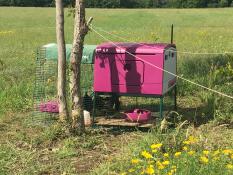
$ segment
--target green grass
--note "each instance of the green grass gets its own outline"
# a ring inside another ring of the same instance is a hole
[[[94,167],[99,166],[97,162],[108,162],[108,164],[102,164],[100,169],[95,171],[104,174],[111,172],[117,172],[125,170],[125,164],[132,154],[136,154],[154,141],[161,137],[162,141],[169,137],[154,134],[138,133],[122,134],[118,136],[100,131],[96,132],[92,131],[84,137],[69,137],[63,127],[55,125],[45,127],[39,126],[35,127],[30,124],[30,116],[33,106],[32,98],[34,85],[36,49],[42,45],[56,41],[55,28],[55,8],[10,8],[0,7],[0,136],[0,174],[61,174],[65,172],[69,174],[81,174],[88,173]],[[94,16],[93,25],[125,38],[130,41],[139,42],[170,42],[170,26],[174,23],[174,40],[179,51],[202,52],[218,52],[233,51],[233,35],[232,31],[233,25],[233,12],[231,8],[222,9],[96,9],[87,9],[87,17]],[[177,56],[179,60],[178,67],[179,74],[207,86],[226,93],[232,96],[233,76],[233,55],[190,55],[181,53]],[[215,118],[219,123],[233,123],[233,105],[232,100],[215,95],[179,80],[179,107],[178,112],[184,117],[198,125],[202,122],[207,122],[211,118]],[[68,10],[66,10],[65,28],[66,42],[72,44],[73,30],[73,19],[68,16]],[[97,44],[106,42],[91,31],[86,37],[85,44]],[[218,137],[219,143],[228,146],[233,146],[224,138],[230,135],[231,130],[225,128],[224,131],[216,129],[224,137]],[[134,140],[133,145],[134,149],[131,153],[128,149],[128,140]],[[113,41],[123,41],[113,37],[105,35]],[[121,156],[118,160],[113,159],[114,156]],[[118,152],[124,152],[128,158]],[[208,134],[212,139],[217,137]],[[142,142],[140,138],[141,134],[144,138]],[[211,142],[211,146],[217,145]]]
[[[170,42],[170,28],[171,24],[175,24],[175,33],[174,40],[177,45],[178,50],[182,51],[201,52],[216,52],[233,51],[232,47],[233,41],[230,39],[233,35],[231,30],[233,26],[233,21],[230,19],[233,14],[232,9],[194,9],[190,10],[176,9],[147,9],[127,10],[122,9],[118,10],[108,9],[87,9],[87,18],[93,15],[94,19],[93,24],[106,30],[126,38],[128,40],[138,42],[152,42],[156,40],[159,42]],[[16,112],[28,110],[32,104],[32,96],[34,75],[35,57],[35,52],[38,47],[47,43],[56,42],[55,29],[55,9],[51,8],[7,8],[1,7],[0,14],[1,18],[0,27],[0,32],[9,31],[13,33],[5,34],[0,34],[0,41],[1,45],[0,56],[1,63],[0,68],[0,113],[12,111]],[[195,79],[202,79],[206,72],[208,72],[211,62],[206,63],[203,59],[207,56],[198,56],[179,54],[179,74],[188,77],[199,76]],[[69,17],[67,10],[65,23],[66,43],[72,43],[73,31],[73,19]],[[104,41],[91,31],[86,40],[86,44],[98,44]],[[108,36],[111,40],[120,41],[119,39]],[[189,60],[197,60],[190,66],[189,64]],[[205,70],[204,75],[202,72],[198,75],[197,72]],[[221,55],[215,60],[222,60]],[[196,67],[195,71],[189,71]],[[227,60],[233,61],[232,57]],[[208,56],[212,60],[213,56]],[[183,87],[189,87],[188,84]],[[196,64],[198,61],[201,64]],[[27,91],[22,91],[23,88]],[[206,81],[204,79],[201,83]]]

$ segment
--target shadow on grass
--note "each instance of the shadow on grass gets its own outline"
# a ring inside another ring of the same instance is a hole
[[[191,123],[196,127],[200,126],[200,125],[208,123],[209,121],[214,119],[214,112],[212,111],[207,111],[208,109],[208,105],[204,105],[193,108],[187,107],[189,108],[182,107],[178,107],[177,112],[182,115],[182,121],[187,120]],[[208,112],[208,115],[205,114]]]

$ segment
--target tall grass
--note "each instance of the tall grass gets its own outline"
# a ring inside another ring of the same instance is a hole
[[[136,42],[152,42],[156,40],[159,42],[170,42],[170,26],[173,22],[175,26],[175,40],[178,50],[185,50],[193,52],[223,52],[232,50],[232,34],[231,30],[233,25],[231,18],[232,14],[232,9],[207,9],[203,10],[197,9],[190,10],[174,9],[144,9],[130,10],[118,9],[114,10],[110,9],[87,9],[87,16],[94,16],[93,24],[111,32]],[[55,8],[10,8],[0,7],[0,14],[1,18],[0,27],[0,41],[1,45],[0,54],[0,100],[1,112],[27,110],[32,104],[31,100],[32,96],[35,61],[35,52],[38,47],[47,43],[56,42],[55,33]],[[210,67],[209,61],[216,60],[226,63],[220,56],[219,59],[211,57],[206,62],[206,58],[201,56],[197,61],[196,57],[180,54],[178,58],[179,60],[179,74],[192,79],[203,79],[202,84]],[[71,44],[73,35],[73,19],[67,15],[65,21],[66,42]],[[104,41],[93,33],[91,31],[85,42],[88,44],[98,44]],[[183,83],[180,87],[180,94],[191,94],[196,88]],[[109,38],[115,41],[120,40],[109,36]]]

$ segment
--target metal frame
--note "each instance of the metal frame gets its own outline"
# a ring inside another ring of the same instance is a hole
[[[169,92],[173,90],[174,92],[174,109],[176,112],[177,108],[177,85],[174,85],[167,93],[162,95],[163,96],[157,95],[146,95],[130,94],[124,94],[118,93],[119,97],[122,96],[140,97],[147,97],[158,98],[160,99],[159,112],[161,114],[159,114],[161,121],[163,118],[164,101],[164,99],[165,95]],[[94,92],[93,99],[93,103],[92,120],[93,120],[92,125],[95,126],[96,109],[96,95],[104,95],[106,94],[107,95],[112,93],[102,92]]]

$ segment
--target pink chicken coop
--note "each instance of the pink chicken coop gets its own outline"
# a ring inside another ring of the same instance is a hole
[[[139,44],[133,43],[105,43],[100,45],[96,48],[96,52],[94,66],[94,90],[95,94],[102,93],[115,93],[121,95],[144,96],[160,97],[160,114],[162,117],[163,98],[166,93],[172,89],[176,90],[176,76],[173,75],[176,74],[177,57],[176,50],[176,46],[173,44],[166,44],[158,43],[154,44],[138,43]],[[173,74],[167,73],[169,72]],[[176,96],[175,99],[176,102]]]

